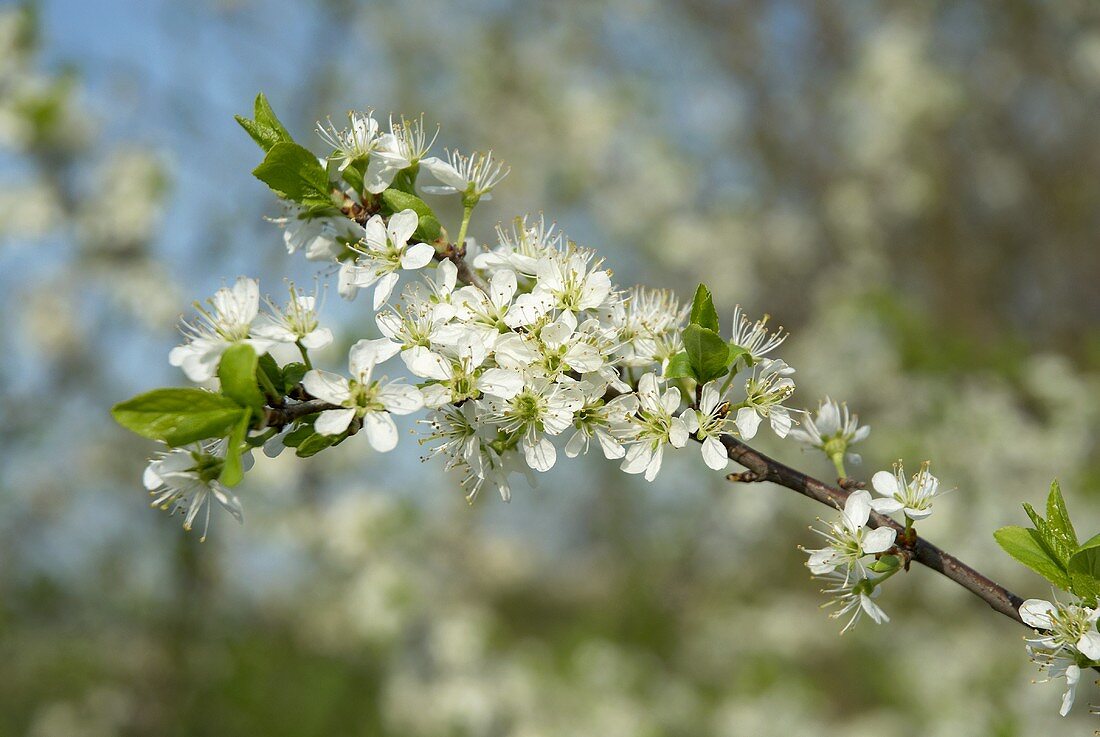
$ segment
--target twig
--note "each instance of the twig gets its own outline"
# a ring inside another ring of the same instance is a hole
[[[279,408],[268,408],[265,420],[266,427],[274,427],[280,430],[288,424],[302,417],[328,410],[337,409],[342,409],[342,407],[319,399],[312,399],[293,405],[289,405]]]
[[[1023,599],[923,538],[917,537],[909,547],[913,560],[936,571],[975,594],[996,611],[1018,622],[1023,623],[1018,611]],[[851,492],[828,484],[802,473],[759,452],[733,437],[726,435],[721,437],[730,458],[752,472],[757,479],[771,481],[834,508],[842,508]],[[883,515],[873,512],[868,523],[870,527],[889,527],[901,533],[905,530],[902,525]]]

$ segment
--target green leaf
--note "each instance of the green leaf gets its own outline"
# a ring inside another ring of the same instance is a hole
[[[341,177],[355,192],[361,192],[364,187],[364,179],[367,161],[366,157],[359,157],[345,167],[341,173]]]
[[[751,357],[746,349],[733,343],[731,339],[729,346],[729,365],[732,367],[737,361],[739,359],[743,357],[746,359],[746,366],[751,365]]]
[[[886,555],[877,560],[868,567],[873,571],[877,573],[884,573],[898,568],[900,564],[900,557],[893,555]]]
[[[393,190],[414,194],[415,192],[415,184],[418,174],[419,164],[415,164],[400,171],[396,175],[390,187]]]
[[[228,436],[224,464],[218,480],[227,487],[237,486],[243,478],[244,474],[241,457],[243,444],[247,435],[251,414],[247,409]]]
[[[254,120],[259,124],[275,130],[284,142],[293,140],[290,134],[277,117],[264,94],[261,91],[257,96],[254,103]]]
[[[1037,531],[1018,526],[1009,526],[998,529],[994,534],[995,539],[1005,552],[1055,585],[1065,590],[1069,590],[1070,579],[1062,566],[1045,548],[1040,542]]]
[[[324,435],[314,432],[299,443],[296,448],[296,456],[304,458],[312,456],[326,449],[342,439],[342,435]]]
[[[258,358],[253,348],[245,343],[238,343],[227,349],[222,356],[218,369],[218,376],[220,380],[222,393],[244,407],[250,408],[257,417],[263,416],[265,401],[264,396],[258,387],[256,374],[258,365]]]
[[[688,355],[684,350],[670,358],[668,365],[664,372],[664,377],[669,379],[674,378],[695,378]]]
[[[283,387],[284,393],[289,394],[301,381],[308,369],[304,363],[296,362],[286,364],[283,368]]]
[[[1093,605],[1100,594],[1100,534],[1083,543],[1071,557],[1067,566],[1073,593],[1084,599],[1088,599]]]
[[[281,390],[283,386],[283,371],[278,365],[274,358],[268,352],[259,357],[257,367],[257,379],[261,373],[276,390]]]
[[[1070,558],[1076,550],[1076,544],[1070,544],[1066,538],[1058,534],[1051,528],[1050,524],[1039,515],[1030,504],[1024,502],[1023,506],[1034,526],[1037,539],[1051,557],[1057,561],[1064,570]]]
[[[1057,536],[1070,548],[1076,548],[1078,544],[1077,536],[1069,516],[1059,484],[1056,478],[1051,485],[1047,502],[1047,515],[1046,522],[1053,534]]]
[[[309,206],[331,206],[330,185],[326,171],[310,151],[292,142],[282,141],[271,147],[261,164],[252,171],[254,175],[269,186],[280,197]]]
[[[163,441],[172,446],[178,446],[208,438],[223,437],[247,412],[231,399],[205,390],[193,388],[163,388],[150,391],[115,405],[111,411],[114,418],[120,425],[144,437]]]
[[[441,224],[428,204],[413,194],[391,188],[382,192],[383,211],[389,214],[411,209],[418,214],[418,226],[414,234],[414,238],[421,241],[430,243],[440,237],[442,228]]]
[[[303,424],[285,435],[283,439],[284,446],[293,448],[297,448],[301,443],[315,433],[314,429],[312,424]]]
[[[238,115],[234,117],[241,126],[264,151],[268,151],[276,144],[282,142],[292,142],[292,137],[275,115],[264,95],[260,93],[257,97],[254,106],[254,121]]]
[[[696,324],[692,324],[683,330],[682,339],[693,373],[699,382],[704,383],[724,375],[728,369],[729,348],[725,340],[714,331]]]
[[[695,293],[690,314],[690,324],[698,325],[718,333],[720,329],[718,316],[709,289],[703,284],[699,284]]]

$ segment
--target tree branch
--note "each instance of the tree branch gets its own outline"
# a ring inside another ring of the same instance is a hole
[[[446,260],[452,261],[457,268],[457,279],[464,284],[474,286],[488,293],[488,285],[470,266],[465,258],[466,252],[465,246],[457,246],[448,242],[441,251],[438,246],[434,258],[439,261]]]
[[[302,417],[328,410],[337,409],[343,409],[343,407],[318,399],[311,399],[300,403],[277,408],[268,408],[265,420],[266,426],[276,428],[280,430],[288,424]]]
[[[907,547],[915,561],[936,571],[975,594],[996,611],[1022,624],[1022,620],[1018,611],[1023,599],[923,538],[918,537]],[[757,451],[739,440],[724,434],[722,440],[731,459],[748,469],[757,481],[770,481],[802,494],[821,503],[838,509],[842,508],[851,492],[823,482],[800,472]],[[898,522],[873,511],[868,524],[872,527],[889,527],[901,533],[905,529]]]

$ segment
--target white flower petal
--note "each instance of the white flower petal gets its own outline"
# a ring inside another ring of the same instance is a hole
[[[893,473],[886,471],[878,471],[873,476],[871,482],[875,491],[883,496],[890,497],[901,493],[896,477]]]
[[[397,383],[390,383],[379,391],[378,398],[387,411],[394,414],[405,415],[422,409],[424,405],[424,399],[418,387]]]
[[[363,427],[371,446],[379,452],[387,452],[396,447],[398,440],[398,434],[396,426],[392,418],[388,412],[376,412],[367,412],[363,418]]]
[[[333,404],[342,404],[350,399],[349,385],[347,379],[337,374],[317,369],[309,370],[303,377],[302,382],[305,389],[311,396]]]
[[[865,553],[871,554],[875,554],[883,552],[891,547],[895,541],[896,531],[891,528],[885,527],[881,527],[868,531],[864,536],[862,542],[862,548]]]
[[[1020,606],[1019,610],[1022,620],[1029,626],[1039,629],[1049,629],[1051,625],[1051,614],[1056,612],[1056,607],[1049,601],[1038,599],[1028,599]]]
[[[414,270],[422,268],[432,261],[436,250],[431,245],[424,243],[419,243],[409,247],[404,253],[401,258],[401,265],[404,270]]]
[[[351,421],[355,415],[355,409],[336,409],[332,410],[327,410],[319,414],[314,424],[314,428],[318,434],[329,436],[341,434],[346,431]]]
[[[728,454],[724,446],[717,437],[710,436],[705,439],[702,444],[702,456],[707,466],[714,470],[720,471],[727,468],[729,461]]]
[[[373,308],[376,312],[386,303],[399,279],[398,273],[389,273],[380,278],[375,288],[373,299]]]

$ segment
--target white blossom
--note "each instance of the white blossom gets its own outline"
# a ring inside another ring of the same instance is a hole
[[[567,443],[565,449],[566,455],[571,458],[588,452],[591,439],[595,438],[604,456],[609,460],[623,459],[626,451],[620,440],[630,432],[629,417],[637,411],[638,403],[637,397],[633,394],[622,395],[605,402],[603,398],[606,390],[606,385],[598,384],[590,386],[582,387],[582,394],[588,398],[583,406],[574,413],[573,423],[576,430]]]
[[[556,449],[547,436],[557,436],[570,427],[574,413],[582,406],[583,401],[574,386],[558,384],[545,379],[531,379],[526,382],[521,390],[512,397],[491,403],[485,421],[498,425],[499,429],[517,443],[529,467],[536,471],[545,472],[556,464]]]
[[[1067,681],[1059,714],[1066,716],[1074,704],[1075,692],[1083,669],[1100,663],[1100,634],[1097,630],[1097,621],[1100,616],[1100,608],[1092,608],[1076,604],[1066,604],[1039,599],[1027,599],[1018,610],[1025,624],[1041,631],[1037,635],[1027,640],[1027,649],[1031,658],[1047,675],[1049,679],[1063,678]]]
[[[337,170],[342,172],[357,159],[368,156],[378,146],[379,126],[373,115],[373,111],[369,110],[363,113],[352,111],[348,113],[350,128],[338,130],[329,118],[327,126],[317,122],[317,131],[324,142],[335,151],[329,159],[340,162]]]
[[[718,381],[712,381],[705,384],[700,391],[699,409],[688,408],[682,416],[689,432],[694,433],[701,442],[701,452],[704,461],[709,468],[720,471],[727,468],[729,461],[728,454],[720,436],[727,433],[729,403],[722,401]]]
[[[859,426],[858,416],[850,413],[846,404],[836,402],[827,397],[820,403],[816,415],[810,416],[807,412],[802,421],[802,427],[790,430],[790,437],[810,447],[821,451],[831,458],[838,456],[853,463],[859,463],[861,459],[859,455],[848,450],[850,446],[865,439],[870,434],[870,426]]]
[[[421,409],[425,404],[418,388],[396,382],[372,381],[372,374],[376,365],[396,354],[397,346],[386,339],[369,340],[365,339],[357,342],[349,352],[349,364],[350,380],[340,375],[317,369],[309,370],[303,378],[302,383],[307,392],[314,397],[342,407],[321,411],[314,424],[315,430],[322,435],[338,435],[344,433],[355,418],[359,419],[371,445],[379,452],[386,452],[396,447],[398,436],[391,414],[408,414]]]
[[[226,510],[239,522],[243,522],[243,509],[237,496],[217,480],[224,461],[224,441],[203,446],[197,445],[163,452],[150,461],[144,472],[143,484],[153,498],[151,506],[184,515],[183,529],[190,531],[201,510],[206,510],[201,540],[205,540],[209,526],[212,500]],[[242,459],[246,464],[251,461],[250,455]]]
[[[493,272],[499,269],[507,269],[527,277],[535,277],[538,261],[549,252],[563,250],[563,236],[560,232],[556,233],[554,224],[547,225],[541,214],[537,223],[528,226],[527,217],[515,218],[510,232],[504,230],[503,225],[497,224],[496,229],[498,244],[495,248],[475,255],[472,262],[475,268]]]
[[[732,320],[732,332],[731,343],[743,349],[751,359],[753,363],[758,362],[765,356],[783,343],[787,336],[782,327],[771,333],[766,326],[770,316],[766,315],[761,319],[754,322],[744,315],[740,305],[736,305]]]
[[[439,131],[438,127],[429,139],[422,115],[416,119],[407,119],[402,117],[397,121],[391,116],[389,121],[390,132],[380,136],[377,144],[370,156],[364,178],[364,185],[368,192],[375,194],[380,193],[390,186],[398,172],[418,164],[434,143]]]
[[[647,367],[655,363],[664,367],[669,359],[681,350],[680,330],[689,313],[690,307],[681,304],[671,290],[653,289],[639,286],[632,289],[626,299],[612,303],[608,320],[618,328],[620,341],[619,354],[626,366]]]
[[[432,262],[435,250],[430,244],[418,243],[410,246],[408,242],[418,226],[418,216],[415,211],[409,209],[393,214],[385,224],[380,215],[372,216],[365,226],[365,232],[362,243],[353,249],[360,255],[354,261],[343,264],[340,271],[341,294],[354,295],[354,289],[375,285],[374,298],[374,309],[378,310],[389,298],[399,278],[398,270],[417,270]]]
[[[629,474],[644,473],[646,481],[652,481],[660,471],[665,445],[680,448],[687,444],[689,433],[683,420],[675,414],[679,409],[681,398],[679,389],[673,386],[661,393],[659,380],[654,373],[647,373],[639,380],[637,396],[638,400],[637,414],[629,418],[630,426],[626,439],[627,451],[620,469]]]
[[[744,439],[755,438],[761,419],[768,419],[773,430],[779,438],[785,437],[793,425],[789,410],[781,404],[792,395],[795,388],[794,382],[790,377],[794,370],[781,360],[764,359],[753,371],[745,386],[746,397],[736,416],[735,422],[739,432]]]
[[[850,613],[851,615],[840,633],[845,633],[857,623],[863,614],[867,614],[876,624],[889,623],[889,618],[881,607],[874,600],[881,593],[881,588],[872,584],[869,579],[857,577],[853,580],[852,576],[836,571],[830,571],[818,577],[827,582],[822,592],[831,598],[824,606],[835,608],[829,615],[833,618],[841,618]]]
[[[1100,661],[1100,634],[1097,630],[1097,621],[1100,616],[1100,608],[1090,608],[1075,604],[1062,604],[1040,599],[1028,599],[1020,606],[1019,611],[1024,623],[1031,627],[1044,631],[1045,633],[1028,641],[1032,646],[1056,651],[1065,648],[1079,653],[1090,661]]]
[[[870,493],[861,490],[852,493],[847,499],[838,521],[830,523],[827,531],[813,530],[825,538],[826,547],[814,550],[808,549],[809,558],[806,564],[814,575],[824,575],[840,569],[846,577],[866,578],[866,570],[862,560],[866,556],[884,552],[894,544],[896,531],[888,527],[868,528],[867,524],[872,507]]]
[[[318,350],[330,344],[333,339],[331,329],[320,327],[318,317],[319,306],[316,294],[299,294],[294,285],[290,285],[290,299],[285,307],[280,308],[268,299],[270,314],[262,315],[257,318],[252,330],[254,336],[280,343],[300,343],[305,349]]]
[[[906,516],[915,521],[928,517],[932,512],[932,501],[939,492],[939,480],[929,472],[930,463],[926,461],[921,466],[919,471],[910,479],[906,479],[903,465],[900,460],[894,463],[893,472],[882,471],[876,472],[872,478],[872,485],[876,493],[883,497],[872,501],[872,507],[875,511],[885,514],[903,511]]]
[[[283,229],[283,238],[288,254],[293,254],[300,250],[304,252],[308,261],[329,261],[338,260],[347,253],[347,245],[361,240],[364,234],[364,228],[353,220],[343,217],[303,217],[303,209],[295,205],[286,204],[286,214],[282,217],[269,219]]]
[[[185,343],[172,349],[169,355],[169,363],[174,366],[181,367],[191,381],[204,382],[213,378],[223,353],[233,344],[242,342],[251,345],[258,354],[264,354],[276,341],[260,336],[251,336],[252,325],[258,314],[260,297],[258,280],[240,277],[231,288],[222,287],[208,300],[209,310],[197,303],[198,318],[192,323],[182,323],[181,330],[186,339]]]
[[[424,159],[421,164],[441,185],[425,185],[421,188],[428,194],[463,194],[465,201],[491,200],[491,190],[509,173],[510,168],[498,161],[494,161],[491,151],[486,154],[475,153],[466,157],[456,150],[448,152],[448,159],[433,157]]]

